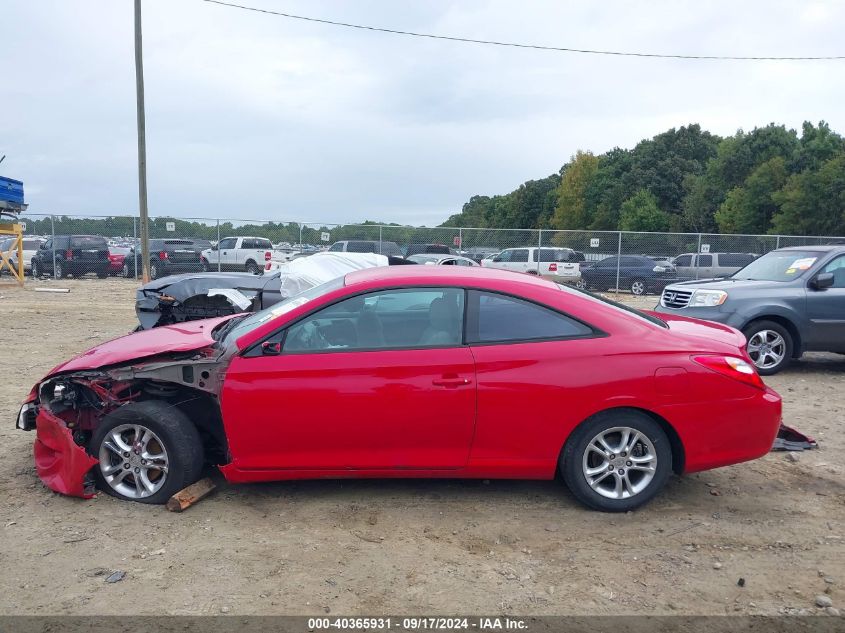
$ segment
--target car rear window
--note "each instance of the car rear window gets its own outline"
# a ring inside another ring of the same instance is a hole
[[[594,294],[585,290],[581,290],[569,285],[557,284],[560,289],[566,292],[572,293],[604,304],[625,312],[645,320],[650,323],[668,329],[668,325],[662,320],[656,316],[644,312],[618,302],[609,299],[600,295]]]
[[[70,245],[71,249],[78,249],[89,250],[96,249],[107,250],[107,243],[105,239],[101,237],[91,236],[78,236],[71,238]]]
[[[750,254],[745,254],[723,253],[718,256],[720,266],[729,267],[742,267],[747,265],[756,259],[754,255]]]
[[[40,248],[41,241],[37,240],[23,240],[23,250],[36,250]]]

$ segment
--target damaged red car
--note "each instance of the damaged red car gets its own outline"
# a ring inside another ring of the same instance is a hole
[[[756,459],[770,450],[781,420],[781,397],[762,382],[745,351],[743,334],[724,325],[638,311],[549,281],[499,270],[407,266],[360,270],[313,288],[256,313],[183,323],[135,333],[104,343],[55,368],[34,387],[19,413],[18,428],[36,431],[35,458],[38,474],[48,487],[63,494],[91,497],[96,487],[123,499],[159,504],[198,479],[206,464],[216,466],[231,483],[317,478],[413,477],[553,479],[558,473],[579,502],[603,511],[628,511],[655,497],[670,476]]]

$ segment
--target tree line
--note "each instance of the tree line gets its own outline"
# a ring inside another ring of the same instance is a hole
[[[554,175],[525,183],[509,194],[473,197],[441,226],[601,230],[697,232],[737,234],[845,235],[845,140],[823,121],[816,125],[806,121],[799,132],[774,123],[724,138],[703,130],[697,124],[671,129],[628,149],[615,148],[598,156],[588,151],[579,151]]]

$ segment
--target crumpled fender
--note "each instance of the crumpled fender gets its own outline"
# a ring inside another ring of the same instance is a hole
[[[37,434],[33,450],[37,473],[44,484],[52,490],[67,495],[85,498],[92,498],[95,492],[93,486],[85,486],[85,476],[92,466],[98,464],[98,460],[87,454],[84,448],[74,442],[71,431],[62,420],[42,407],[36,418],[37,426],[36,430]]]

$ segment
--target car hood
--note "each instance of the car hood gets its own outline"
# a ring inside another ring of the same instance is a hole
[[[202,349],[214,343],[211,333],[217,325],[232,317],[225,317],[187,322],[141,331],[123,336],[101,344],[53,368],[45,378],[61,372],[89,370],[130,362],[169,353],[187,352]]]
[[[711,342],[715,342],[729,346],[732,352],[736,352],[737,348],[744,348],[746,341],[745,336],[737,330],[729,326],[714,322],[691,318],[672,314],[649,312],[654,316],[664,321],[669,327],[670,332],[688,340],[699,341],[703,339]],[[698,348],[703,351],[708,348]]]
[[[671,287],[688,287],[690,290],[695,289],[704,289],[723,290],[728,291],[732,289],[758,289],[763,290],[777,288],[783,288],[787,282],[782,282],[758,280],[749,280],[729,278],[716,278],[710,279],[691,280],[680,282],[672,282]]]
[[[195,290],[216,287],[225,287],[242,289],[261,290],[271,278],[278,274],[262,275],[256,275],[246,272],[198,272],[173,275],[154,280],[144,285],[138,290],[142,293],[145,291],[162,292],[174,286],[180,289],[180,293],[188,297],[196,294]]]

